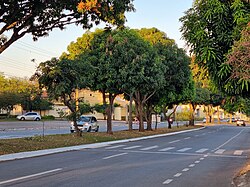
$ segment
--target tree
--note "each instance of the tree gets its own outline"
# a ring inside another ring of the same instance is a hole
[[[0,23],[2,26],[0,30],[0,35],[1,39],[0,46],[0,54],[13,43],[28,33],[32,34],[34,40],[36,40],[40,37],[48,35],[50,31],[56,28],[64,29],[66,25],[73,24],[80,25],[84,28],[88,28],[92,27],[93,23],[97,24],[101,21],[107,22],[117,26],[122,25],[125,21],[124,13],[127,11],[133,11],[134,9],[132,3],[133,0],[85,0],[81,1],[77,0],[59,0],[61,1],[50,0],[46,1],[42,0],[18,0],[14,1],[8,0],[0,2]],[[11,32],[11,38],[6,38],[3,34]]]
[[[147,121],[147,130],[152,130],[151,121],[152,113],[155,108],[159,108],[159,106],[164,109],[163,113],[166,113],[167,106],[173,106],[173,104],[178,104],[188,99],[192,94],[192,81],[191,74],[189,66],[190,61],[189,57],[185,54],[184,50],[178,48],[174,40],[168,38],[165,33],[155,28],[145,29],[136,30],[143,38],[151,43],[156,51],[159,57],[162,64],[162,68],[160,71],[164,73],[162,78],[164,79],[163,84],[156,89],[156,93],[146,102],[145,116]],[[169,115],[168,119],[171,117]]]
[[[66,59],[59,60],[53,57],[52,59],[42,63],[38,66],[37,71],[33,78],[37,78],[39,82],[41,88],[46,88],[48,94],[51,99],[60,100],[69,108],[72,113],[72,118],[74,122],[74,125],[77,130],[78,135],[81,135],[76,123],[77,116],[77,112],[75,96],[75,91],[77,88],[81,88],[85,86],[83,79],[84,77],[83,72],[87,71],[84,69],[80,69],[83,67],[79,65],[79,61],[73,61]],[[89,69],[86,65],[84,68]]]
[[[225,61],[225,57],[231,49],[234,42],[240,39],[240,34],[242,30],[247,24],[250,20],[250,4],[246,2],[239,0],[226,1],[218,0],[196,0],[193,5],[193,7],[186,11],[184,16],[180,20],[183,24],[181,28],[183,38],[185,39],[190,49],[190,52],[195,55],[195,62],[205,69],[211,79],[219,89],[224,90],[224,84],[229,77],[225,77],[218,76],[220,71],[221,71],[222,65]],[[238,84],[239,89],[244,92],[246,87],[243,87],[242,84]]]
[[[233,47],[231,52],[227,55],[227,60],[223,65],[223,67],[220,72],[222,77],[226,77],[224,79],[228,78],[227,79],[224,84],[224,88],[227,93],[231,95],[241,95],[244,97],[250,98],[250,66],[249,62],[250,56],[249,52],[250,50],[250,23],[249,21],[248,26],[248,27],[243,30],[242,33],[240,41],[236,41]]]

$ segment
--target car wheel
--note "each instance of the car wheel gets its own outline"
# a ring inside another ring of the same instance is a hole
[[[35,120],[36,121],[40,121],[40,118],[37,117]]]
[[[24,121],[26,119],[23,117],[19,120]]]
[[[95,132],[98,132],[99,130],[99,126],[97,126],[95,130]]]
[[[91,125],[88,130],[87,131],[87,132],[91,132]]]

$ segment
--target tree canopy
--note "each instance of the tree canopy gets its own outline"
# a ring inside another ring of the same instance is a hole
[[[224,71],[222,65],[225,61],[225,57],[230,51],[233,45],[234,41],[238,41],[240,38],[242,29],[246,27],[247,24],[250,20],[250,4],[244,1],[240,0],[227,1],[217,0],[195,0],[192,8],[186,11],[184,16],[180,20],[183,24],[181,28],[183,38],[185,39],[189,48],[191,53],[195,54],[195,61],[199,66],[204,68],[208,73],[209,76],[218,88],[226,92],[225,87],[225,83],[229,77],[224,76],[220,76],[220,71]],[[236,86],[238,87],[240,91],[239,93],[245,92],[247,87],[243,86],[244,82],[237,82]]]
[[[127,11],[133,11],[134,9],[132,4],[133,0],[70,0],[45,0],[18,0],[14,1],[10,0],[0,1],[0,22],[1,26],[0,31],[0,54],[14,42],[28,33],[32,34],[34,40],[36,40],[40,37],[48,35],[54,28],[64,29],[66,25],[73,24],[81,25],[84,28],[89,28],[93,26],[93,23],[98,24],[102,21],[115,25],[122,25],[125,21],[124,13]],[[10,31],[12,36],[9,37]]]

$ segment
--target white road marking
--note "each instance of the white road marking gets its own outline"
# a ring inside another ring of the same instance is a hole
[[[225,149],[220,149],[214,152],[216,154],[223,154],[225,151]]]
[[[169,147],[161,149],[158,151],[166,151],[174,149],[176,147]]]
[[[192,138],[190,137],[185,137],[187,138],[183,138],[186,140]]]
[[[196,164],[200,163],[200,161],[195,161],[195,165]]]
[[[149,150],[160,147],[156,145],[154,146],[148,147],[140,149],[140,150],[144,151]]]
[[[212,151],[215,151],[219,149],[227,144],[235,138],[239,136],[245,129],[242,129],[240,132],[228,140],[224,143],[219,146],[215,149]]]
[[[169,142],[169,144],[175,143],[180,141],[181,140],[177,140]]]
[[[206,135],[206,133],[201,134],[204,135]]]
[[[201,157],[203,158],[200,158],[200,160],[204,160],[206,158]]]
[[[62,168],[58,168],[58,169],[51,170],[43,172],[30,175],[17,178],[13,179],[0,182],[0,185],[13,182],[25,179],[39,176],[44,175],[55,172],[62,170]]]
[[[138,148],[142,146],[133,146],[124,148],[122,149],[128,150]]]
[[[195,135],[195,137],[199,137],[201,135]]]
[[[241,150],[236,150],[234,153],[234,155],[242,155],[243,151]]]
[[[178,173],[173,176],[175,177],[179,177],[183,174],[182,173]]]
[[[184,168],[182,171],[184,172],[189,171],[189,168]]]
[[[194,167],[196,165],[194,164],[190,164],[189,167]]]
[[[123,147],[126,145],[116,145],[118,146],[114,146],[105,148],[106,149],[113,149]]]
[[[204,155],[205,158],[209,156],[208,155]]]
[[[193,149],[191,148],[185,148],[178,150],[178,152],[183,152]]]
[[[102,158],[105,159],[103,160],[108,159],[120,156],[128,154],[129,153],[120,153],[122,154],[118,154],[106,157]]]
[[[165,185],[166,184],[170,184],[173,180],[174,179],[168,179],[162,183]]]
[[[204,148],[199,150],[195,151],[198,153],[203,153],[209,149]]]

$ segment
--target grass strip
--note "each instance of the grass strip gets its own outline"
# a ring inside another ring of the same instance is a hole
[[[8,139],[0,139],[0,155],[15,153],[21,152],[32,151],[47,149],[57,148],[64,147],[79,145],[94,143],[111,141],[141,137],[159,134],[163,134],[173,132],[187,130],[201,127],[199,126],[182,126],[178,128],[174,126],[172,129],[164,128],[160,128],[156,130],[150,131],[139,132],[138,130],[128,131],[127,130],[114,132],[112,135],[105,132],[99,132],[83,133],[83,137],[78,137],[75,133],[71,134],[49,135],[43,136],[45,137],[40,136],[28,137],[24,138]]]

